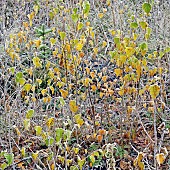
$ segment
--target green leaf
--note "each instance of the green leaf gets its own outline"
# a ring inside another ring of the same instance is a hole
[[[82,170],[83,166],[85,162],[85,159],[81,159],[78,155],[78,164],[80,168],[80,170]]]
[[[65,105],[65,101],[64,101],[63,97],[59,97],[60,104],[63,106]]]
[[[46,34],[50,33],[51,31],[52,33],[52,29],[47,29],[43,32]]]
[[[160,58],[161,58],[166,54],[164,52],[160,51],[159,54]]]
[[[89,158],[90,158],[90,160],[92,163],[93,165],[95,162],[95,158],[92,154]]]
[[[115,37],[114,40],[115,45],[116,44],[120,43],[120,38],[119,37]]]
[[[32,85],[30,84],[26,84],[25,83],[24,88],[27,92],[28,93],[31,89]]]
[[[83,1],[83,10],[84,14],[88,14],[90,10],[90,5],[89,1]]]
[[[147,41],[150,37],[150,36],[152,29],[149,27],[147,27],[146,30],[145,38]]]
[[[69,130],[65,130],[64,133],[63,138],[65,141],[70,139],[72,131]]]
[[[164,52],[166,53],[170,52],[170,47],[166,47],[168,48],[165,48]]]
[[[4,156],[6,160],[8,165],[11,165],[13,162],[14,158],[14,154],[13,153],[11,154],[5,153]]]
[[[76,23],[78,21],[79,17],[79,15],[74,13],[71,15],[71,17],[74,23],[75,22]]]
[[[61,141],[64,131],[62,128],[57,128],[56,131],[56,142],[59,143]]]
[[[76,167],[78,166],[72,166],[71,165],[70,170],[80,170]]]
[[[21,78],[18,80],[20,85],[24,85],[26,80],[24,79],[26,78]]]
[[[49,48],[47,45],[43,44],[41,44],[39,48],[41,50],[48,50]]]
[[[4,162],[5,163],[1,164],[0,168],[3,170],[5,170],[8,165]]]
[[[148,24],[147,22],[142,21],[138,23],[140,24],[140,25],[143,30],[145,30],[147,28]]]
[[[151,4],[147,3],[143,3],[142,8],[144,12],[148,14],[151,10],[152,7]]]
[[[109,54],[112,60],[113,58],[114,60],[114,58],[117,54],[117,52],[115,51],[110,51]]]
[[[81,30],[83,28],[84,24],[81,22],[79,22],[78,25],[78,30]]]
[[[10,70],[10,71],[13,75],[15,71],[15,67],[11,67]]]
[[[40,126],[35,126],[34,128],[36,131],[36,135],[41,135],[42,129],[42,127]]]
[[[64,40],[65,36],[66,38],[66,33],[65,32],[61,32],[59,33],[60,35],[61,40]]]
[[[30,126],[30,119],[25,119],[24,118],[23,123],[25,130],[29,130]]]
[[[51,11],[49,13],[50,20],[52,20],[54,17],[54,13],[55,12]]]
[[[26,116],[27,119],[31,119],[32,118],[34,114],[34,110],[32,109],[31,109],[27,111]]]
[[[76,12],[77,14],[78,8],[74,8],[73,11],[76,15]]]
[[[143,50],[147,49],[148,47],[147,43],[145,42],[144,42],[140,44],[140,49]]]
[[[46,139],[45,142],[47,146],[51,146],[54,142],[54,138],[50,137]]]
[[[130,27],[136,29],[138,26],[137,22],[132,22],[130,25]]]
[[[147,26],[146,33],[150,35],[152,30],[149,26],[148,28]]]
[[[16,82],[19,83],[19,79],[22,78],[23,78],[23,73],[21,72],[17,72],[16,75]]]

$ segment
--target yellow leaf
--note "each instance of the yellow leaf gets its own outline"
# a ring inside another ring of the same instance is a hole
[[[132,47],[126,47],[125,51],[127,56],[130,57],[135,53],[135,49]]]
[[[103,8],[103,13],[106,13],[107,12],[107,8]]]
[[[54,72],[51,70],[49,70],[48,75],[52,80],[54,77]]]
[[[154,107],[148,107],[148,112],[154,113]]]
[[[103,76],[102,79],[103,82],[106,82],[107,78],[107,76]]]
[[[35,14],[37,14],[39,9],[38,5],[34,5],[33,8],[35,12]]]
[[[30,19],[28,20],[31,20],[32,21],[35,15],[34,11],[33,13],[32,11],[31,13],[26,16]]]
[[[133,37],[134,41],[136,41],[138,37],[138,34],[134,33],[133,32]]]
[[[92,77],[93,80],[95,77],[95,72],[90,72],[90,76]]]
[[[68,91],[61,89],[59,90],[63,98],[66,98],[68,95]]]
[[[29,25],[28,23],[29,22],[23,22],[23,25],[27,30]]]
[[[91,87],[92,91],[96,91],[97,88],[96,85],[91,85]]]
[[[25,147],[22,147],[21,152],[22,156],[25,157]]]
[[[77,119],[76,122],[79,126],[80,127],[84,124],[84,120],[81,118],[79,119]]]
[[[82,59],[85,55],[85,53],[81,52],[80,51],[79,55]]]
[[[16,126],[12,126],[14,127],[16,132],[19,137],[20,137],[21,134],[19,130]]]
[[[166,158],[164,154],[165,153],[158,153],[160,154],[156,154],[156,159],[159,165],[159,166],[164,163],[164,162]]]
[[[104,95],[103,91],[102,93],[101,91],[99,95],[100,97],[101,99]]]
[[[106,134],[106,130],[104,129],[99,129],[98,131],[99,135],[105,135]]]
[[[56,42],[56,39],[54,38],[50,38],[51,46],[52,48],[53,46]]]
[[[51,100],[51,96],[47,96],[49,97],[44,97],[43,100],[44,103],[50,102]]]
[[[118,92],[119,95],[122,96],[124,95],[124,89],[122,87]]]
[[[51,170],[55,170],[55,164],[53,162],[50,166]]]
[[[153,68],[155,69],[149,70],[149,72],[150,76],[154,76],[157,72],[157,68]]]
[[[37,48],[41,45],[41,40],[35,40],[34,43],[35,44]]]
[[[104,14],[103,13],[99,13],[98,16],[100,19],[103,18]]]
[[[87,87],[88,87],[90,80],[89,78],[85,78],[84,86],[85,85]]]
[[[40,151],[36,151],[36,153],[32,153],[32,156],[33,160],[36,160],[38,156],[39,152]]]
[[[135,167],[139,167],[139,170],[144,170],[144,162],[143,164],[142,160],[144,156],[144,154],[145,153],[139,152],[137,157],[134,161],[134,165]]]
[[[35,87],[37,86],[33,85],[31,89],[33,92],[35,91]]]
[[[85,68],[87,73],[88,75],[90,73],[90,69],[88,67]]]
[[[52,94],[54,94],[54,87],[52,86],[50,86],[50,90],[52,91]]]
[[[82,43],[78,43],[76,46],[76,50],[79,51],[81,51],[83,47],[83,44]]]
[[[41,79],[36,79],[36,81],[37,81],[39,85],[43,82],[42,81]]]
[[[149,88],[149,91],[152,98],[153,99],[155,99],[159,94],[160,88],[157,84],[153,84],[155,85],[151,85]]]
[[[47,93],[47,89],[44,89],[42,90],[41,91],[42,94],[44,97],[45,93]]]
[[[70,55],[71,51],[71,47],[70,44],[66,44],[65,48],[66,48],[67,51]]]
[[[58,48],[55,48],[55,51],[53,51],[53,55],[54,57],[57,56],[58,52]]]
[[[47,61],[47,64],[45,66],[47,70],[50,68],[51,62],[49,61]]]
[[[93,48],[94,53],[96,56],[98,52],[98,48]]]
[[[141,50],[141,53],[143,57],[145,56],[147,51],[145,50]]]
[[[90,26],[90,22],[88,22],[90,21],[86,22],[86,26]]]
[[[129,106],[127,106],[127,111],[128,117],[129,117],[133,110],[133,108]]]
[[[74,100],[70,100],[69,104],[70,108],[70,110],[74,113],[76,113],[78,110],[78,106],[76,105],[76,101]]]
[[[102,43],[102,48],[106,47],[107,43],[108,42],[104,41]]]
[[[115,30],[109,30],[109,31],[112,35],[113,37],[116,33],[116,31]]]
[[[98,76],[101,78],[102,76],[102,72],[97,74],[99,75]]]
[[[118,68],[119,69],[115,69],[114,72],[115,73],[117,77],[121,75],[122,74],[122,70]]]
[[[60,88],[65,85],[65,83],[60,81],[58,81],[56,85]]]
[[[55,121],[54,117],[52,117],[48,119],[46,123],[46,124],[48,127],[49,128],[54,125],[54,119]]]
[[[126,61],[126,58],[128,58],[124,55],[121,55],[119,58],[119,59],[123,65]]]
[[[74,117],[75,121],[79,120],[80,118],[81,120],[81,114],[76,114]]]
[[[139,170],[144,170],[145,166],[144,167],[144,162],[139,162],[139,164],[138,162]]]
[[[69,166],[72,162],[72,160],[68,159],[67,158],[66,164]]]
[[[138,64],[136,67],[136,72],[139,78],[140,78],[142,71],[142,69],[140,65]]]
[[[40,59],[37,57],[35,57],[31,60],[33,60],[33,65],[34,63],[35,67],[40,68],[38,67],[42,67],[42,66],[40,62]]]
[[[81,93],[81,97],[83,101],[85,101],[87,97],[86,94],[87,93]]]

